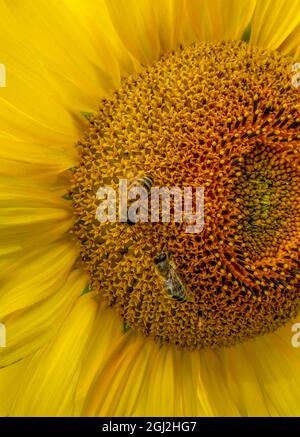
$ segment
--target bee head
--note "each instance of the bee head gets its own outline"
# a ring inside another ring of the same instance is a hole
[[[160,254],[154,258],[154,262],[157,264],[161,263],[162,262],[166,261],[167,257],[167,254],[166,253],[162,253]]]

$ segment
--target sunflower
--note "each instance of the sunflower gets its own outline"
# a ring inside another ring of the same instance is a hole
[[[298,88],[292,85],[292,67],[300,58],[300,1],[290,0],[156,0],[121,0],[1,1],[1,64],[5,65],[6,85],[0,88],[1,110],[1,268],[0,321],[6,328],[6,348],[0,348],[0,414],[14,416],[255,416],[297,415],[300,398],[300,353],[291,340],[299,308],[299,159],[300,117]],[[146,174],[161,186],[205,186],[205,227],[200,234],[186,234],[175,224],[98,223],[94,217],[97,207],[96,190],[104,184],[115,186],[120,178],[134,178],[136,174]],[[167,246],[194,298],[181,302],[167,297],[153,261]]]

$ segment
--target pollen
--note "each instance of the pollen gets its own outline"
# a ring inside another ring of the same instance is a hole
[[[275,330],[297,315],[300,303],[299,289],[300,267],[299,244],[300,222],[300,91],[292,86],[292,59],[278,53],[239,42],[203,43],[180,48],[163,56],[151,66],[144,67],[140,72],[123,79],[120,88],[109,98],[102,101],[97,111],[90,116],[88,130],[78,142],[79,166],[73,169],[73,185],[71,190],[75,219],[73,233],[80,242],[82,262],[98,297],[116,310],[125,324],[124,336],[131,328],[161,345],[170,344],[186,350],[232,345]],[[185,224],[172,221],[163,223],[100,222],[95,218],[99,201],[96,196],[99,187],[110,186],[118,192],[119,179],[133,180],[141,174],[149,176],[157,187],[204,187],[204,229],[198,233],[187,233]],[[170,259],[169,270],[190,298],[176,300],[166,291],[166,278],[157,270],[157,260],[166,258],[165,253]]]

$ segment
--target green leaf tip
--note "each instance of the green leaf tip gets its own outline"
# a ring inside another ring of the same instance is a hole
[[[246,28],[244,32],[242,37],[242,41],[249,43],[251,35],[251,30],[252,30],[251,26],[251,22]]]
[[[89,122],[93,114],[92,112],[85,111],[81,111],[81,115],[87,119]]]
[[[81,294],[82,295],[84,295],[90,292],[92,289],[91,285],[88,283],[87,283],[86,287],[84,289]]]
[[[65,200],[72,200],[72,195],[69,193],[67,193],[62,196]]]
[[[127,322],[124,321],[123,324],[123,333],[126,334],[130,329],[129,324],[128,326]]]

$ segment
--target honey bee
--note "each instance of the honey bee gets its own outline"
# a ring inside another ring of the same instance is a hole
[[[152,177],[146,175],[142,177],[138,177],[132,180],[129,185],[129,189],[130,189],[137,186],[145,188],[147,191],[148,195],[150,194],[153,183],[154,182]]]
[[[153,182],[154,182],[152,177],[146,175],[144,176],[138,177],[133,179],[130,183],[128,189],[128,191],[133,188],[136,187],[140,187],[145,189],[147,193],[146,195],[141,198],[144,199],[150,195],[152,186],[153,186]],[[128,205],[127,212],[132,202],[133,204],[134,200],[128,200]],[[132,225],[136,224],[134,223],[136,222],[131,222],[129,218],[128,217],[127,224]]]
[[[163,252],[153,259],[155,263],[159,274],[164,280],[164,286],[167,293],[170,297],[180,302],[191,301],[187,288],[182,279],[180,275],[176,270],[174,263],[170,260],[170,256],[167,252]]]

